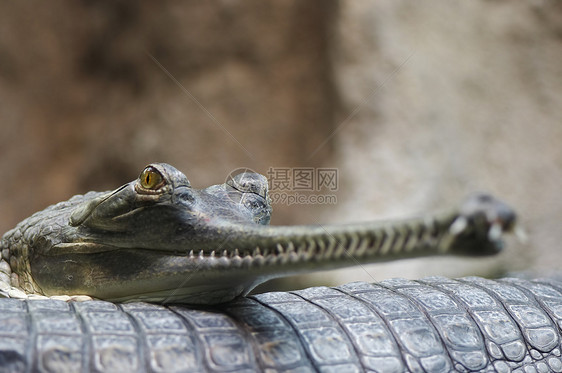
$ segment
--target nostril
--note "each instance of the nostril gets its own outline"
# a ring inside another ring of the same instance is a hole
[[[240,201],[243,206],[248,210],[253,217],[254,222],[265,225],[269,224],[271,213],[271,207],[264,198],[256,194],[252,193],[245,193],[242,197]]]
[[[239,191],[245,193],[254,193],[264,198],[267,198],[268,190],[268,183],[266,177],[258,173],[252,172],[246,169],[245,171],[234,176],[229,176],[227,179],[226,184]]]

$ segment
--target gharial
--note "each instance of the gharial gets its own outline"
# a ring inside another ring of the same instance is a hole
[[[335,226],[268,226],[271,210],[266,177],[256,173],[244,172],[221,184],[199,190],[192,188],[184,174],[168,164],[156,163],[145,167],[138,179],[110,192],[91,192],[51,206],[21,222],[0,240],[0,295],[9,299],[0,299],[0,364],[16,371],[53,371],[62,367],[80,371],[110,371],[122,366],[129,371],[246,371],[256,370],[413,372],[418,371],[510,371],[514,369],[561,372],[562,283],[552,280],[525,281],[516,279],[488,280],[480,278],[448,279],[436,277],[416,281],[391,279],[377,284],[355,283],[334,288],[313,288],[286,293],[278,292],[243,297],[259,283],[278,276],[355,264],[428,255],[490,255],[501,251],[503,234],[515,226],[515,213],[505,204],[485,193],[470,197],[458,208],[443,214],[394,222],[364,223]],[[171,307],[149,303],[176,304]]]

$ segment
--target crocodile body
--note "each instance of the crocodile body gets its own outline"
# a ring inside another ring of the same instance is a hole
[[[266,177],[255,173],[243,173],[228,179],[226,183],[199,190],[192,188],[185,175],[170,165],[158,163],[147,166],[137,179],[110,192],[91,192],[54,205],[29,217],[3,236],[0,242],[0,295],[23,298],[29,296],[87,296],[116,302],[139,301],[199,304],[219,304],[246,294],[259,284],[271,278],[290,274],[370,262],[434,255],[489,255],[498,253],[502,246],[502,233],[511,229],[515,222],[515,214],[507,205],[488,195],[474,195],[458,208],[442,214],[393,222],[324,226],[268,226],[271,210]]]
[[[562,282],[543,280],[527,281],[512,279],[493,281],[480,278],[450,279],[435,277],[418,281],[390,280],[376,284],[354,283],[334,288],[319,287],[286,293],[268,293],[252,296],[211,308],[199,308],[138,303],[116,304],[104,301],[68,302],[57,300],[0,299],[0,371],[21,372],[105,371],[138,372],[266,372],[433,372],[561,372]]]
[[[392,280],[378,284],[352,284],[336,288],[315,288],[287,293],[269,293],[243,298],[258,284],[273,277],[356,264],[431,255],[492,255],[502,250],[502,234],[513,229],[516,215],[507,205],[488,195],[475,195],[450,212],[391,222],[322,226],[269,226],[271,208],[265,176],[248,172],[229,178],[226,183],[199,190],[192,188],[184,174],[167,164],[148,165],[137,179],[111,192],[91,192],[51,206],[20,223],[0,239],[0,299],[0,314],[0,371],[269,371],[377,371],[381,372],[506,371],[519,366],[538,371],[560,371],[561,284],[507,280],[498,283],[476,278],[454,281],[435,277],[418,282]]]

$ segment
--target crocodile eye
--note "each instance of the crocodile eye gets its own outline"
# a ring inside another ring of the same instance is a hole
[[[156,190],[164,184],[164,179],[160,172],[153,167],[149,166],[144,169],[141,174],[139,178],[140,180],[140,184],[143,188],[151,190]]]

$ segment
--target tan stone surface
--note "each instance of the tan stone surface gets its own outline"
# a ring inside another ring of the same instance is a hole
[[[308,155],[308,148],[319,142],[332,123],[335,91],[331,85],[326,33],[333,22],[335,8],[331,6],[317,7],[313,3],[293,1],[147,2],[50,2],[3,2],[0,6],[0,114],[2,147],[0,151],[0,168],[6,176],[0,186],[0,231],[4,231],[33,212],[77,193],[113,188],[136,177],[144,165],[153,161],[166,161],[183,170],[197,187],[223,182],[230,171],[243,166],[265,173],[270,166],[296,166]],[[288,209],[281,206],[276,214],[279,221],[290,221]],[[150,56],[152,56],[172,75],[172,80]],[[319,164],[321,157],[311,164]]]
[[[342,4],[338,27],[338,45],[335,59],[336,85],[348,113],[359,109],[353,118],[342,124],[336,144],[342,182],[340,202],[331,216],[333,221],[370,219],[388,216],[401,216],[449,205],[475,190],[489,191],[503,198],[516,208],[530,239],[525,245],[511,239],[505,253],[495,261],[435,260],[369,267],[364,271],[348,271],[354,278],[369,281],[372,275],[378,279],[397,274],[415,277],[437,273],[451,275],[462,273],[487,274],[497,271],[532,270],[539,272],[559,269],[562,263],[562,145],[562,2],[531,2],[487,1],[465,2],[430,1],[360,2],[347,1]]]

